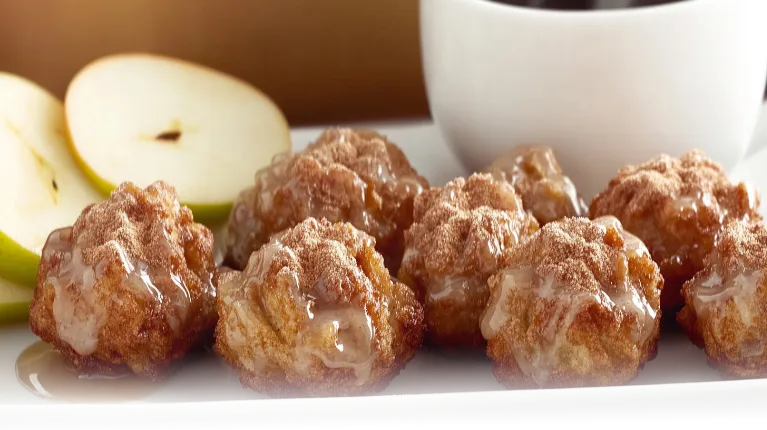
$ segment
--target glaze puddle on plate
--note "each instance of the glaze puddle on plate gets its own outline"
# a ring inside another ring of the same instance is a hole
[[[158,389],[159,384],[130,375],[118,376],[94,376],[88,377],[80,375],[68,368],[63,358],[50,345],[43,342],[36,342],[25,349],[19,356],[16,362],[16,373],[19,382],[35,395],[48,399],[66,402],[84,402],[91,403],[132,401],[144,398]]]

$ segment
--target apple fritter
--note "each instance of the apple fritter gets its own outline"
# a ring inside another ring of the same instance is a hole
[[[619,221],[613,217],[604,217],[591,221],[585,218],[568,218],[545,225],[527,242],[510,250],[501,270],[489,279],[490,299],[481,322],[482,335],[488,340],[487,354],[493,362],[493,374],[504,385],[511,388],[534,387],[566,387],[623,384],[634,378],[644,363],[655,356],[660,327],[660,298],[663,282],[659,269],[640,240],[623,229]]]
[[[414,224],[405,233],[406,251],[398,277],[416,291],[425,308],[428,344],[446,347],[485,347],[485,341],[480,332],[479,321],[488,299],[487,278],[496,271],[504,253],[510,248],[517,245],[539,228],[536,220],[523,209],[521,201],[511,185],[488,174],[475,174],[466,179],[457,177],[442,188],[434,187],[415,198]]]
[[[383,389],[401,370],[421,345],[423,333],[423,311],[410,288],[392,279],[375,247],[375,239],[347,223],[332,223],[325,219],[308,218],[294,227],[273,236],[270,242],[253,253],[244,271],[227,273],[221,280],[217,302],[220,317],[216,330],[215,348],[228,363],[239,372],[242,383],[254,390],[274,396],[306,395],[313,396],[365,394]]]
[[[607,215],[612,215],[618,218],[626,229],[639,237],[647,246],[653,258],[659,266],[665,282],[661,305],[664,310],[676,312],[684,303],[680,292],[682,285],[704,267],[704,258],[713,250],[716,239],[726,224],[734,220],[759,219],[758,209],[760,200],[757,192],[746,184],[730,182],[721,166],[707,158],[700,151],[691,151],[678,159],[662,155],[637,166],[625,166],[609,183],[606,189],[594,198],[590,207],[591,218]]]
[[[383,136],[372,131],[332,128],[325,131],[303,151],[292,155],[284,154],[276,156],[271,165],[257,172],[254,186],[243,191],[235,203],[229,218],[227,264],[239,270],[244,268],[252,252],[268,242],[270,235],[291,227],[309,217],[326,218],[332,222],[345,221],[375,237],[377,249],[384,257],[387,265],[394,274],[402,258],[404,230],[412,223],[412,199],[428,187],[428,182],[413,169],[403,152]]]
[[[705,349],[710,364],[728,376],[752,378],[767,376],[767,300],[767,228],[762,221],[753,222],[733,221],[724,228],[712,253],[707,256],[704,269],[697,273],[694,278],[684,284],[682,292],[686,305],[677,316],[677,320],[696,344]]]
[[[541,225],[569,216],[588,216],[588,208],[570,178],[564,174],[550,147],[539,145],[523,145],[515,148],[496,159],[486,170],[497,178],[508,181],[515,189],[522,200],[525,209],[530,211]]]
[[[164,182],[156,182],[144,190],[131,183],[122,183],[106,201],[86,207],[73,225],[55,230],[49,236],[43,249],[37,284],[30,309],[30,324],[33,332],[46,342],[51,343],[76,370],[83,374],[115,374],[129,372],[154,379],[161,379],[164,372],[213,330],[216,322],[215,301],[217,274],[213,257],[213,235],[207,228],[194,222],[191,211],[179,204],[175,190]]]

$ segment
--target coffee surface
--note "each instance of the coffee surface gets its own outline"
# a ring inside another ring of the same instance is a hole
[[[500,3],[544,9],[571,10],[612,9],[639,7],[681,2],[682,1],[692,1],[690,0],[491,0]]]

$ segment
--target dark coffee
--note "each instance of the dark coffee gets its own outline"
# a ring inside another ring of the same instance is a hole
[[[500,3],[546,9],[569,10],[611,9],[650,6],[692,0],[492,0]]]

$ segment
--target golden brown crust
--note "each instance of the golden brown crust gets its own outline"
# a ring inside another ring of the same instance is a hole
[[[614,331],[605,334],[597,343],[589,333],[596,333],[606,324],[614,324],[614,316],[601,309],[592,308],[583,311],[575,317],[572,326],[577,328],[567,335],[569,343],[580,347],[562,349],[562,355],[573,361],[567,367],[555,368],[546,378],[545,382],[538,383],[535,379],[526,376],[517,364],[508,342],[490,342],[488,348],[488,355],[493,357],[493,374],[503,386],[510,389],[531,388],[562,388],[622,385],[634,379],[645,365],[646,359],[637,363],[633,349]],[[590,355],[584,356],[584,348],[589,350]],[[657,350],[652,350],[650,357],[654,356]]]
[[[523,210],[521,202],[509,184],[495,179],[488,174],[475,174],[467,179],[457,178],[441,188],[430,188],[415,199],[414,222],[405,235],[406,251],[398,277],[415,290],[425,307],[428,341],[434,345],[462,347],[484,347],[485,343],[479,330],[479,320],[488,298],[487,277],[494,273],[504,252],[526,238],[538,228],[536,220]]]
[[[213,235],[207,228],[193,221],[191,211],[179,205],[175,190],[165,183],[158,182],[143,190],[130,183],[121,184],[106,201],[86,207],[73,226],[52,231],[43,249],[37,284],[30,310],[30,323],[33,333],[52,345],[79,371],[86,374],[122,373],[128,370],[157,380],[168,367],[181,358],[216,326],[215,285],[217,277],[213,255]]]
[[[383,136],[372,131],[330,127],[303,151],[293,155],[280,155],[266,168],[257,173],[255,186],[242,192],[230,215],[227,264],[239,269],[243,268],[252,252],[268,242],[270,235],[291,227],[309,217],[326,218],[332,222],[345,221],[375,237],[378,250],[384,255],[388,267],[395,273],[402,256],[402,234],[412,222],[412,199],[430,185],[413,169],[403,152]]]
[[[767,228],[763,222],[734,221],[725,227],[714,250],[705,260],[706,267],[684,284],[682,291],[686,304],[676,318],[696,345],[704,348],[710,363],[728,376],[741,377],[767,377],[767,312],[767,279],[764,275],[767,271]]]
[[[566,217],[582,217],[588,216],[588,209],[573,183],[563,172],[551,148],[543,145],[523,145],[515,148],[496,159],[486,170],[495,177],[509,182],[515,189],[522,200],[524,207],[532,213],[541,225]]]
[[[507,387],[562,387],[623,384],[633,378],[646,361],[654,357],[660,328],[660,297],[663,281],[658,268],[641,242],[625,231],[615,218],[607,217],[593,221],[583,218],[568,218],[547,224],[525,243],[510,250],[502,269],[488,280],[491,297],[481,322],[483,336],[488,340],[487,354],[493,362],[493,371],[497,379]]]
[[[682,284],[704,267],[703,259],[713,249],[715,240],[724,225],[733,220],[758,219],[759,195],[744,183],[733,184],[729,181],[720,165],[707,158],[699,151],[693,151],[677,159],[664,154],[638,166],[626,166],[610,182],[606,190],[596,196],[590,206],[591,217],[610,215],[616,216],[626,228],[645,242],[666,280],[661,306],[666,310],[675,311],[684,303],[680,293]]]
[[[393,281],[374,246],[376,239],[346,223],[332,223],[324,219],[308,218],[294,227],[274,236],[271,241],[253,254],[243,273],[226,275],[231,279],[220,284],[218,302],[220,319],[216,329],[216,350],[239,372],[242,382],[253,389],[274,396],[301,394],[313,396],[362,394],[382,389],[408,363],[422,343],[423,329],[423,312],[412,291],[401,283]]]

